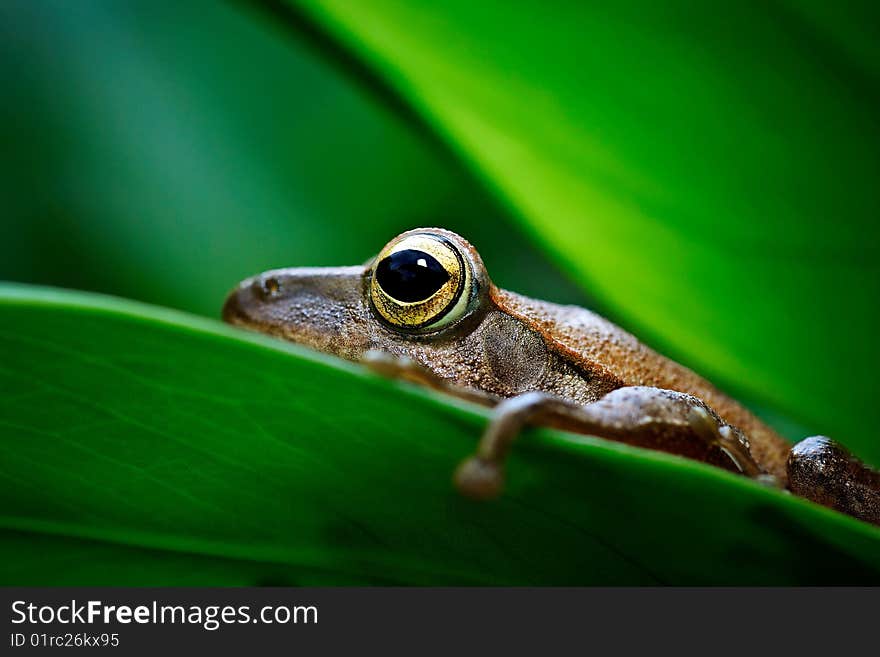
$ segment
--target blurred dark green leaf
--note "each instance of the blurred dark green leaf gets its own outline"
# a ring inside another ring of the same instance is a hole
[[[196,317],[100,296],[8,285],[0,289],[0,535],[0,580],[4,584],[436,584],[861,583],[880,582],[880,530],[709,466],[609,442],[548,431],[536,431],[519,441],[510,464],[508,491],[498,503],[475,503],[457,495],[449,479],[457,462],[475,447],[487,411],[427,391],[377,378],[358,367]]]
[[[880,362],[878,341],[880,174],[880,45],[876,4],[862,6],[749,2],[732,5],[692,2],[545,3],[453,0],[428,4],[388,0],[365,3],[301,0],[295,3],[341,44],[372,65],[519,214],[525,224],[579,282],[631,326],[730,387],[792,413],[880,464],[880,438],[868,420],[877,408],[875,378]]]

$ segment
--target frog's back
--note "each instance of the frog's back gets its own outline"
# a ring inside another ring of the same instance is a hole
[[[549,348],[593,376],[604,376],[614,387],[633,386],[651,386],[691,394],[703,400],[727,422],[743,430],[750,439],[753,456],[768,471],[784,480],[790,444],[762,422],[744,407],[691,370],[665,357],[641,343],[638,339],[597,314],[578,306],[565,306],[532,299],[499,289],[493,289],[491,298],[499,309],[519,319],[541,334]]]

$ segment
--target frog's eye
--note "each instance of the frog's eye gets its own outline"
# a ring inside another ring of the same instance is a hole
[[[472,275],[464,257],[453,243],[441,236],[428,233],[408,233],[390,242],[376,258],[370,288],[370,295],[373,307],[386,323],[399,330],[422,332],[436,331],[453,323],[465,315],[471,295]]]

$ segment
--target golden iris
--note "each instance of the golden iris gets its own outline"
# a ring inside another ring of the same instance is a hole
[[[384,321],[396,328],[410,330],[437,330],[452,323],[464,314],[468,300],[466,292],[470,285],[470,272],[457,248],[445,238],[427,233],[415,233],[402,235],[389,243],[376,258],[372,274],[370,295],[373,306]]]

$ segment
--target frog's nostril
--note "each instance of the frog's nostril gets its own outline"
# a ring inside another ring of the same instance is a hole
[[[268,295],[273,296],[279,292],[280,288],[279,282],[276,278],[272,277],[267,277],[264,281],[263,286],[265,291]]]
[[[280,292],[281,288],[280,284],[277,278],[273,276],[261,276],[255,280],[253,285],[255,292],[257,292],[262,299],[270,299],[277,296]]]

